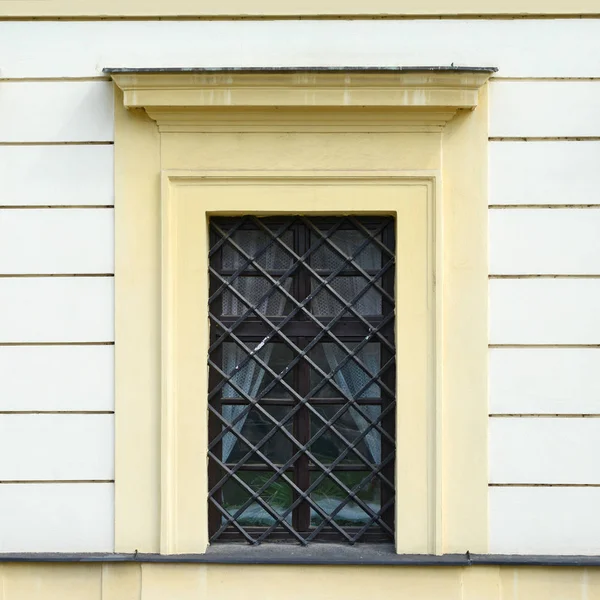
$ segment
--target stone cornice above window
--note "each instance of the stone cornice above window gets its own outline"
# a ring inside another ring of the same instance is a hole
[[[477,107],[480,89],[494,72],[494,68],[424,67],[400,68],[270,69],[165,69],[161,70],[105,69],[123,92],[124,105],[128,108],[142,108],[158,123],[160,131],[259,131],[266,126],[272,131],[274,126],[284,131],[302,130],[307,131],[440,131],[458,110],[472,110]]]

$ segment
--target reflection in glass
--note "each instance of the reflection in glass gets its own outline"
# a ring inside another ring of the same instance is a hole
[[[360,454],[368,460],[379,463],[381,454],[381,440],[380,433],[372,427],[361,439],[357,444],[356,441],[369,425],[378,419],[381,413],[381,407],[376,405],[360,406],[361,411],[368,419],[363,416],[355,409],[347,409],[334,421],[334,428],[341,435],[337,435],[329,429],[323,432],[310,446],[311,451],[320,462],[324,464],[331,463],[344,453],[344,457],[340,464],[364,464],[352,449],[348,450],[349,444],[353,445]],[[316,407],[315,410],[329,421],[342,409],[342,405]],[[323,422],[314,415],[311,415],[311,436],[323,428]]]
[[[337,369],[334,380],[341,390],[353,399],[377,398],[381,397],[381,392],[378,384],[368,382],[379,372],[381,364],[379,343],[368,343],[355,353],[357,357],[365,367],[367,371],[351,358],[347,359],[349,353],[357,346],[359,342],[346,342],[345,345],[348,351],[343,350],[337,343],[322,343],[315,347],[310,354],[311,359],[326,373],[330,374]],[[317,392],[316,397],[340,397],[341,393],[332,386],[324,386]],[[315,371],[311,369],[311,390],[322,381],[322,377]]]
[[[262,409],[254,408],[250,409],[240,433],[255,447],[276,425],[264,413],[268,413],[279,422],[283,422],[289,411],[283,407],[262,407]],[[292,444],[288,437],[279,430],[257,449],[274,463],[284,464],[292,455]],[[251,448],[235,436],[235,442],[227,458],[228,463],[238,463]],[[258,455],[254,454],[244,462],[247,464],[255,464],[264,462]],[[292,432],[292,420],[288,419],[284,425],[287,430]],[[224,413],[230,411],[232,407],[226,405],[222,407]]]
[[[259,495],[277,514],[282,514],[291,504],[293,500],[292,487],[279,477]],[[222,505],[232,516],[251,497],[241,484],[231,478],[222,487]],[[254,526],[267,526],[272,524],[275,520],[271,514],[259,503],[255,502],[248,506],[236,521],[241,525]],[[265,471],[251,472],[238,471],[237,474],[253,491],[257,491],[272,477],[273,473]],[[291,513],[286,517],[286,521],[291,522]],[[293,480],[291,473],[288,479]]]
[[[381,391],[379,385],[369,382],[379,371],[381,362],[380,353],[380,343],[368,343],[355,353],[367,370],[364,369],[352,359],[345,360],[348,355],[338,344],[330,343],[322,343],[312,354],[313,359],[321,369],[327,373],[335,373],[333,378],[339,389],[338,391],[331,385],[326,386],[317,392],[318,396],[341,397],[340,389],[347,398],[354,400],[369,398],[379,398]],[[349,428],[353,426],[358,433],[365,431],[370,424],[377,421],[381,413],[380,405],[362,405],[358,411],[355,407],[350,407],[347,412],[333,425]],[[364,437],[364,443],[368,447],[369,453],[360,452],[378,465],[381,461],[381,437],[379,432],[372,427]],[[316,372],[311,371],[311,386],[315,387],[321,379]],[[324,450],[325,439],[321,443],[323,453],[334,452],[330,446],[328,451]],[[356,347],[357,343],[347,343],[348,350]]]
[[[366,524],[370,519],[369,515],[357,502],[350,500],[346,502],[348,495],[346,491],[330,477],[326,477],[317,486],[311,495],[311,499],[318,504],[321,509],[329,515],[339,508],[333,520],[340,526],[360,526]],[[379,512],[381,505],[380,485],[376,476],[367,481],[369,471],[354,471],[350,472],[334,471],[335,477],[349,489],[354,490],[359,499],[375,513]],[[311,526],[319,525],[323,519],[317,512],[311,509]],[[311,484],[319,477],[319,473],[311,473]]]
[[[238,392],[236,388],[242,391],[253,399],[260,395],[262,391],[273,381],[273,377],[253,359],[248,360],[241,369],[239,366],[248,355],[239,345],[227,341],[223,346],[222,368],[230,378],[230,382],[223,386],[222,400],[242,398],[242,394]],[[267,343],[262,346],[256,355],[276,373],[281,373],[294,356],[290,348],[281,343]],[[222,460],[227,461],[237,439],[233,433],[229,432],[222,438]],[[233,405],[223,404],[222,413],[227,422],[231,422],[244,411],[244,405]],[[288,393],[283,391],[281,384],[277,384],[271,391],[281,398],[288,397]],[[247,413],[237,421],[234,427],[235,431],[241,431],[247,417]],[[255,349],[260,343],[248,343],[248,348]]]

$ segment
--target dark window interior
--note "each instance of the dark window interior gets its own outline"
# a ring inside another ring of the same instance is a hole
[[[394,300],[394,221],[392,217],[316,217],[294,216],[261,218],[247,216],[210,219],[210,247],[209,452],[209,526],[211,543],[242,541],[254,544],[269,541],[389,542],[394,539],[395,387]]]

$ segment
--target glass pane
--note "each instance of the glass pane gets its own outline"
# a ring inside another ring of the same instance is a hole
[[[293,446],[288,437],[258,408],[252,408],[248,413],[246,405],[223,405],[222,410],[223,416],[230,422],[243,413],[243,417],[238,420],[235,427],[254,447],[273,430],[278,431],[259,447],[260,452],[275,464],[282,464],[291,458]],[[222,444],[222,458],[224,462],[236,463],[243,459],[251,448],[243,442],[234,434],[230,432],[223,437]],[[269,407],[262,408],[281,424],[290,410],[285,407]],[[245,464],[265,463],[257,454],[253,454],[250,458],[246,460]],[[293,424],[291,418],[285,422],[285,428],[291,433]]]
[[[343,300],[351,304],[357,313],[361,315],[382,315],[382,300],[381,295],[375,288],[371,288],[362,294],[358,300],[354,300],[370,283],[362,276],[355,277],[341,276],[333,279],[329,285]],[[317,316],[335,316],[345,308],[342,304],[333,294],[323,287],[311,302],[312,312]],[[311,289],[315,290],[320,284],[314,278],[311,282]],[[345,311],[345,318],[354,316],[351,311]]]
[[[222,370],[229,376],[231,381],[236,387],[229,384],[223,386],[222,397],[224,401],[229,398],[243,398],[238,389],[242,391],[253,399],[260,395],[274,381],[274,377],[258,364],[256,360],[250,359],[240,369],[239,366],[248,355],[240,346],[231,342],[224,342],[222,346]],[[274,373],[281,374],[294,357],[292,350],[283,343],[268,343],[263,345],[255,355],[270,367]],[[290,395],[281,384],[276,384],[264,397],[277,398],[289,398]],[[292,372],[289,372],[284,379],[292,387]],[[259,342],[247,342],[247,346],[251,349],[255,348]]]
[[[253,259],[264,248],[269,244],[272,238],[266,232],[253,230],[237,230],[230,238]],[[270,245],[268,249],[260,254],[255,261],[266,270],[287,270],[293,263],[293,257],[276,241]],[[246,263],[246,259],[229,243],[225,243],[223,247],[223,268],[233,270],[238,269]],[[290,230],[278,238],[289,247],[293,247],[293,234]],[[246,270],[255,270],[255,266],[249,265]]]
[[[344,454],[341,464],[365,464],[352,449],[348,450],[351,445],[368,461],[377,464],[381,463],[381,433],[372,426],[357,444],[356,441],[362,433],[366,431],[372,423],[376,423],[381,414],[381,407],[377,405],[368,405],[360,406],[360,410],[350,407],[342,412],[333,423],[333,427],[339,435],[328,429],[321,433],[310,445],[310,450],[321,463],[327,464],[332,462]],[[316,412],[328,421],[332,419],[342,409],[343,405],[315,407]],[[311,438],[324,427],[323,421],[311,413]]]
[[[306,540],[308,529],[324,525],[316,540],[331,540],[331,519],[354,535],[379,513],[382,502],[388,503],[392,520],[394,492],[393,392],[387,390],[388,377],[377,378],[381,365],[388,362],[394,351],[371,332],[381,323],[382,335],[393,337],[393,254],[380,244],[393,248],[393,217],[358,216],[359,227],[351,217],[281,215],[263,218],[260,225],[252,216],[211,218],[210,282],[211,340],[215,340],[209,368],[211,392],[209,475],[212,504],[236,519],[236,527],[228,527],[224,536],[217,532],[222,521],[212,509],[209,515],[211,542],[256,539],[297,501],[296,511],[285,516],[285,522],[303,529],[297,534]],[[306,356],[299,348],[291,349],[284,334],[301,349],[317,334],[318,340]],[[294,540],[294,536],[278,525],[273,539]],[[280,242],[271,236],[284,224],[290,228]],[[306,297],[313,322],[296,305]],[[382,476],[372,476],[384,460],[390,465]],[[391,411],[384,428],[379,425],[383,409]],[[368,232],[385,227],[386,231],[373,241]],[[318,233],[338,228],[326,242]],[[276,471],[294,457],[295,461],[283,474]],[[293,477],[306,492],[294,493]],[[226,327],[240,319],[233,335]],[[286,318],[284,333],[277,326]],[[325,288],[318,282],[331,277]],[[297,261],[294,254],[308,256]],[[331,324],[322,331],[318,324]],[[366,536],[376,541],[384,536]],[[381,275],[383,265],[391,269]],[[389,325],[381,322],[389,314]],[[377,283],[370,279],[379,272]],[[332,324],[333,317],[345,317]],[[309,481],[316,487],[308,492]],[[333,473],[320,474],[329,467]]]
[[[326,514],[330,515],[337,510],[334,520],[339,526],[363,526],[370,520],[370,515],[358,504],[354,501],[343,502],[349,497],[342,487],[327,475],[311,494],[311,498]],[[370,472],[356,471],[348,472],[334,471],[335,477],[346,486],[355,492],[360,500],[376,513],[381,509],[381,501],[380,487],[377,476],[365,481]],[[316,511],[311,510],[311,526],[320,525],[323,519]],[[318,479],[319,473],[311,473],[311,483]]]
[[[257,304],[274,286],[268,279],[262,277],[248,276],[239,276],[232,283],[231,287],[235,288],[247,302],[244,301],[231,291],[225,290],[222,295],[222,314],[236,316],[244,314],[253,306],[257,305],[258,311],[266,316],[282,316],[290,311],[292,306],[292,301],[277,289],[266,298]],[[290,292],[292,280],[288,277],[283,286],[286,291]],[[248,318],[256,318],[255,313],[251,312]]]
[[[260,494],[261,499],[265,501],[277,514],[281,514],[293,501],[292,487],[279,477]],[[222,489],[222,505],[232,516],[252,495],[243,486],[231,477],[224,485]],[[276,520],[266,509],[257,502],[252,502],[237,519],[238,524],[249,526],[269,526]],[[272,476],[273,472],[246,472],[238,471],[237,475],[256,493]],[[291,514],[287,516],[286,521],[291,522]],[[288,479],[293,480],[291,473]]]
[[[366,240],[366,236],[361,232],[356,230],[338,230],[329,237],[331,241],[347,258],[352,258],[361,244]],[[344,264],[344,258],[325,241],[311,256],[311,266],[316,269],[321,269],[332,271]],[[381,266],[381,250],[371,241],[353,258],[353,262],[366,270],[379,270]],[[315,244],[322,238],[312,231],[311,236],[311,243]],[[343,268],[352,268],[350,262]]]
[[[332,374],[339,364],[344,364],[335,373],[333,379],[337,386],[349,396],[354,399],[377,398],[381,397],[380,386],[375,383],[367,385],[370,379],[379,372],[381,364],[379,343],[368,343],[355,353],[357,357],[368,370],[367,372],[352,359],[347,359],[348,355],[357,346],[359,342],[346,342],[347,352],[337,344],[331,343],[318,344],[310,353],[311,358],[325,373]],[[341,392],[332,385],[327,383],[316,393],[314,397],[331,397],[338,398],[342,396]],[[314,369],[310,369],[311,383],[311,391],[323,379]]]

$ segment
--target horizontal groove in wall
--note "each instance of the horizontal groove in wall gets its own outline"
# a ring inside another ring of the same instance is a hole
[[[63,274],[0,274],[0,278],[105,278],[114,277],[114,273],[85,273]]]
[[[0,410],[0,415],[112,415],[116,413],[113,411],[81,411],[71,410],[73,411],[66,410],[62,411],[44,410],[30,410],[26,411],[10,410]]]
[[[0,485],[42,484],[107,484],[114,483],[114,479],[109,479],[107,480],[0,480]]]
[[[567,349],[572,348],[596,348],[600,349],[600,344],[532,344],[488,344],[488,348],[492,349],[495,348],[508,348],[512,349],[525,348],[563,348]]]
[[[113,341],[102,341],[98,342],[0,342],[0,347],[27,346],[108,346],[114,346],[115,342]]]
[[[0,141],[0,146],[71,146],[78,146],[101,145],[114,145],[114,141],[110,141],[106,140],[107,141],[40,141],[30,142],[26,141],[22,142],[12,142]]]
[[[569,483],[488,483],[488,487],[500,487],[523,488],[531,488],[535,487],[542,488],[596,488],[600,487],[600,483],[595,484]]]
[[[600,141],[600,136],[546,136],[548,137],[541,136],[535,137],[489,137],[487,141],[494,142],[549,142],[553,141],[560,142],[595,142]]]
[[[35,210],[58,209],[114,209],[114,205],[0,205],[0,210],[30,210],[35,209]]]
[[[525,279],[594,279],[600,279],[600,275],[596,274],[526,274],[510,275],[504,274],[500,275],[490,274],[487,278],[497,280],[506,279],[510,280]]]
[[[600,203],[596,204],[524,204],[512,205],[508,204],[500,205],[496,204],[487,206],[490,210],[509,210],[532,209],[600,209]]]
[[[260,21],[305,20],[333,21],[342,20],[545,20],[568,19],[600,19],[600,12],[587,14],[573,13],[539,14],[531,13],[482,14],[478,13],[452,14],[409,14],[370,14],[312,15],[308,14],[292,15],[211,15],[207,16],[179,15],[119,16],[111,15],[77,16],[0,16],[0,22],[5,21],[103,21]]]
[[[558,418],[576,419],[581,418],[600,418],[600,413],[563,413],[565,414],[557,413],[515,413],[511,414],[507,413],[490,413],[487,417],[494,418],[547,418],[551,419]]]

